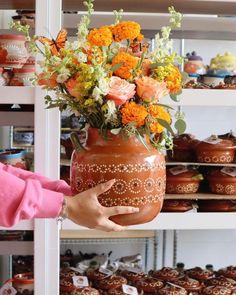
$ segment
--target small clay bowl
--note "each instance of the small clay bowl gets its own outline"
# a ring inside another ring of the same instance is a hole
[[[208,143],[203,141],[196,145],[196,153],[198,162],[209,163],[230,163],[234,161],[235,149],[235,145],[232,140],[226,139],[222,139],[221,141],[215,144]]]
[[[166,189],[166,193],[173,194],[192,194],[197,192],[199,188],[200,182],[202,180],[202,176],[195,170],[189,170],[185,172],[183,172],[177,175],[172,174],[170,169],[167,170]]]
[[[171,282],[176,280],[180,277],[180,273],[177,270],[170,267],[163,267],[162,269],[155,271],[150,270],[149,275],[160,280]]]
[[[193,200],[176,200],[168,199],[164,201],[161,212],[186,212],[193,209],[194,208],[196,208],[196,205]]]
[[[216,194],[235,195],[236,195],[236,176],[231,176],[222,172],[220,169],[216,169],[218,170],[211,171],[207,177],[208,182],[209,186],[211,192]]]

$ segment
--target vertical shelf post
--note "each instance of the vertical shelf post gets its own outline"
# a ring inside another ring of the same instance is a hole
[[[35,93],[35,171],[40,173],[53,179],[59,179],[60,148],[60,115],[59,110],[55,109],[51,110],[47,110],[44,101],[45,91],[36,86]],[[59,295],[59,244],[59,229],[55,220],[45,220],[39,219],[35,220],[34,241],[34,255],[35,295]],[[36,35],[55,36],[61,27],[62,0],[36,0]]]

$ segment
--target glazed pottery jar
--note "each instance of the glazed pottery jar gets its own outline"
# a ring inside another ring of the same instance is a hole
[[[235,150],[235,145],[231,140],[225,139],[221,139],[216,136],[212,136],[206,140],[202,141],[196,146],[196,150],[197,158],[199,162],[210,163],[229,163],[233,162],[234,158]]]
[[[12,284],[15,289],[16,289],[17,293],[17,294],[22,295],[20,294],[25,295],[23,294],[33,295],[34,293],[34,281],[33,274],[31,273],[24,273],[15,275],[12,280]]]
[[[196,205],[193,200],[179,200],[167,199],[165,200],[164,201],[163,206],[161,211],[164,212],[186,212],[195,208],[196,208]]]
[[[28,166],[25,160],[26,151],[21,149],[10,149],[6,150],[0,151],[0,162],[14,166],[23,169],[27,169],[28,167],[26,166]]]
[[[198,204],[199,208],[198,211],[201,212],[235,212],[236,210],[236,200],[198,200]]]
[[[73,151],[74,150],[72,142],[70,138],[70,135],[71,131],[68,133],[61,134],[61,141],[60,139],[61,144],[65,149],[65,153],[67,158],[70,159]],[[77,133],[80,143],[84,146],[86,145],[87,137],[87,132],[85,130],[81,130],[77,132]]]
[[[116,215],[111,219],[119,224],[128,225],[144,223],[152,220],[160,212],[163,201],[165,190],[165,162],[164,155],[154,149],[151,145],[147,148],[134,137],[129,139],[125,139],[120,135],[108,134],[107,139],[105,139],[99,134],[99,130],[91,128],[88,132],[87,146],[85,150],[75,151],[72,156],[71,175],[71,185],[73,193],[78,193],[86,190],[98,184],[112,179],[116,179],[115,183],[109,191],[99,196],[99,200],[102,205],[107,207],[121,205],[139,207],[140,211],[134,214]]]
[[[202,289],[202,285],[198,280],[185,276],[175,281],[175,284],[184,288],[188,293],[189,294],[200,294]]]
[[[128,281],[128,283],[133,284],[139,280],[145,277],[147,275],[143,272],[134,272],[126,270],[125,270],[121,272],[121,275],[125,277]]]
[[[173,149],[172,151],[168,151],[168,157],[170,160],[184,162],[190,162],[194,161],[196,157],[195,154],[195,146],[200,142],[191,134],[185,133],[180,135],[176,135],[173,139]]]
[[[163,267],[162,269],[154,271],[150,271],[149,274],[150,275],[155,278],[159,279],[159,280],[171,282],[176,280],[180,277],[180,273],[177,270],[170,267]]]
[[[0,67],[11,68],[21,68],[28,58],[28,54],[29,55],[25,46],[25,42],[26,40],[25,36],[21,35],[13,35],[8,34],[10,35],[0,35]]]
[[[178,166],[170,168],[167,170],[166,189],[166,193],[173,194],[192,194],[197,192],[199,188],[200,183],[202,179],[202,175],[196,170],[185,168],[183,167],[185,166]],[[179,171],[178,173],[178,169],[179,167]]]
[[[139,292],[144,292],[144,294],[148,294],[146,293],[153,294],[157,294],[158,290],[160,290],[164,285],[164,283],[160,280],[152,277],[148,277],[147,275],[147,277],[142,279],[138,281],[137,280],[136,286]]]
[[[205,295],[231,295],[231,290],[225,287],[221,286],[209,286],[207,287],[202,290],[202,294]]]
[[[235,292],[236,290],[236,281],[230,278],[228,278],[224,276],[218,276],[220,277],[213,278],[206,281],[205,284],[208,286],[214,286],[216,285],[225,287]]]
[[[28,68],[13,69],[13,71],[14,77],[11,79],[10,86],[33,86],[32,78],[33,79],[35,75],[35,69],[32,67],[26,67]]]
[[[167,284],[168,285],[165,285],[162,289],[158,290],[158,294],[163,295],[187,295],[188,293],[184,288],[176,285],[175,286]]]
[[[124,277],[116,275],[112,275],[102,280],[97,281],[97,286],[98,288],[103,290],[116,289],[121,288],[123,284],[127,284],[127,280]]]
[[[214,272],[209,270],[203,269],[199,267],[196,267],[186,270],[186,275],[190,277],[191,278],[201,281],[204,281],[213,277],[214,277]]]
[[[85,287],[87,288],[77,288],[71,292],[71,295],[98,295],[100,294],[98,290],[95,289],[90,287]]]
[[[217,194],[236,195],[236,169],[234,168],[229,167],[225,167],[222,169],[218,169],[210,172],[207,178],[211,192]],[[232,171],[232,174],[229,172]]]
[[[0,86],[6,86],[7,84],[6,80],[3,75],[3,70],[5,69],[1,68],[0,69]]]
[[[33,130],[31,131],[14,131],[13,134],[13,140],[14,144],[29,146],[31,146],[33,144],[34,140],[34,132]]]
[[[233,265],[223,268],[219,269],[217,273],[217,275],[221,275],[225,277],[230,278],[234,280],[236,280],[236,266],[231,266]]]

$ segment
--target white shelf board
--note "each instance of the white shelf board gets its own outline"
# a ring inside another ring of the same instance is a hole
[[[160,103],[161,103],[173,106],[202,106],[200,107],[209,106],[216,106],[220,107],[225,106],[236,106],[236,91],[234,90],[209,89],[184,89],[182,93],[179,97],[179,102],[175,102],[168,96],[166,96],[160,99]]]
[[[236,163],[207,163],[191,162],[181,162],[167,161],[166,164],[166,166],[180,165],[189,166],[208,166],[219,167],[223,166],[232,167],[236,167]]]
[[[34,228],[34,221],[32,220],[22,220],[24,221],[20,221],[19,223],[12,227],[4,227],[0,226],[0,230],[33,230]]]
[[[133,226],[129,226],[128,229],[133,230],[158,230],[171,229],[169,230],[178,229],[236,229],[236,213],[160,213],[154,220],[148,223]],[[86,230],[88,229],[77,225],[69,220],[65,220],[62,225],[63,230]]]
[[[166,194],[165,197],[166,201],[167,199],[184,200],[236,200],[236,195],[226,195],[210,193],[197,193],[193,194]]]
[[[35,91],[35,87],[21,86],[23,87],[17,86],[0,86],[0,104],[34,104]]]
[[[30,241],[0,241],[0,251],[1,255],[33,255],[34,253],[34,242]]]

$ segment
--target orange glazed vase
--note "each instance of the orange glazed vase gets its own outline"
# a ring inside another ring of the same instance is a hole
[[[74,194],[84,191],[100,183],[106,182],[111,179],[116,179],[115,183],[110,190],[98,197],[99,201],[102,205],[107,207],[116,206],[130,206],[139,207],[140,211],[137,213],[112,216],[110,219],[119,224],[124,225],[129,225],[140,224],[148,222],[155,218],[160,211],[162,206],[165,192],[166,179],[165,162],[164,155],[155,149],[150,144],[148,149],[134,137],[125,140],[121,135],[114,135],[109,132],[107,139],[104,139],[100,134],[98,129],[90,128],[88,131],[88,137],[86,149],[79,151],[75,150],[72,155],[71,168],[71,187]]]

